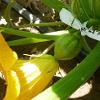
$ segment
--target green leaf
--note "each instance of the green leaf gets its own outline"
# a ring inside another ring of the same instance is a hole
[[[13,46],[25,45],[30,44],[42,42],[49,41],[45,39],[30,38],[22,38],[24,39],[20,39],[9,41],[7,41],[8,45]]]
[[[60,35],[64,34],[68,34],[69,32],[69,30],[64,30],[53,32],[46,33],[42,34],[38,33],[38,34],[30,32],[18,30],[11,28],[0,27],[0,31],[2,28],[2,33],[5,34],[11,35],[15,35],[28,38],[34,38],[41,39],[45,39],[50,41],[51,40],[55,41],[56,40],[60,37]]]
[[[61,1],[57,0],[42,0],[42,2],[46,5],[51,8],[53,8],[57,11],[59,12],[62,8],[67,8],[68,5],[66,4],[65,6]]]
[[[2,33],[4,34],[15,35],[28,38],[33,38],[44,39],[51,40],[55,40],[59,38],[59,35],[55,34],[57,35],[53,35],[47,34],[49,35],[45,34],[38,34],[30,32],[18,30],[12,28],[8,28],[0,27],[2,30],[3,28],[3,32]],[[59,34],[61,32],[59,31],[57,32],[55,32]],[[63,34],[65,32],[64,30]],[[52,32],[51,31],[51,33],[52,33]]]

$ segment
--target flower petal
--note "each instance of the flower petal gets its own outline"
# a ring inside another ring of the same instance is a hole
[[[4,100],[16,100],[20,93],[20,85],[19,78],[17,76],[16,72],[12,70],[10,70],[6,73],[7,79],[6,80],[7,84],[7,88],[5,98],[4,96]]]
[[[0,36],[0,63],[3,68],[3,70],[7,70],[13,66],[17,59],[17,56],[16,55],[8,45],[4,38],[3,37],[1,33]]]

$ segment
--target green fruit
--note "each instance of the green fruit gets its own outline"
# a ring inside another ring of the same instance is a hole
[[[81,50],[80,35],[78,32],[74,32],[76,33],[69,34],[65,34],[60,37],[55,43],[54,52],[54,57],[59,60],[69,60],[75,57],[76,55],[77,57],[77,55],[80,51]]]

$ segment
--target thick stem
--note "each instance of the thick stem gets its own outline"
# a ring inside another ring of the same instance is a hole
[[[100,65],[100,41],[97,45],[85,59],[77,66],[71,71],[69,72],[67,76],[66,76],[50,87],[43,92],[39,94],[39,95],[32,99],[33,100],[41,100],[41,97],[44,100],[67,100],[64,98],[67,98],[77,89],[90,78]]]

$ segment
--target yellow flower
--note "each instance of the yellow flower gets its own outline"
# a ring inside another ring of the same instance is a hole
[[[20,91],[20,86],[18,82],[19,82],[18,78],[15,72],[11,70],[11,68],[15,63],[17,60],[17,56],[7,44],[1,33],[0,34],[0,69],[1,71],[4,75],[6,82],[7,86],[7,90],[6,95],[4,99],[5,100],[11,100],[12,97],[12,100],[13,100],[19,95]]]
[[[49,83],[56,72],[59,66],[57,62],[56,61],[53,56],[49,55],[44,55],[40,57],[32,59],[33,60],[18,60],[17,55],[17,54],[12,51],[12,50],[7,44],[2,35],[1,33],[0,35],[0,69],[4,75],[6,81],[7,87],[6,94],[4,98],[4,100],[30,100],[44,89],[48,84]]]
[[[17,59],[17,54],[16,56],[15,52],[13,52],[11,48],[10,49],[3,37],[1,33],[0,34],[0,62],[2,66],[3,70],[7,71],[9,69],[13,66]],[[10,65],[10,66],[9,67],[9,65]]]
[[[21,89],[20,94],[18,98],[18,100],[31,100],[31,98],[35,96],[43,90],[48,84],[49,83],[56,72],[59,66],[58,64],[55,60],[53,56],[49,55],[43,55],[43,56],[36,58],[35,58],[31,60],[18,60],[13,68],[13,69],[17,74],[19,78],[20,82]]]
[[[10,71],[7,71],[6,75],[7,79],[6,78],[7,85],[6,96],[5,94],[4,100],[17,100],[16,97],[17,99],[20,93],[20,87],[19,78],[17,76],[16,72],[12,70],[8,70]]]

